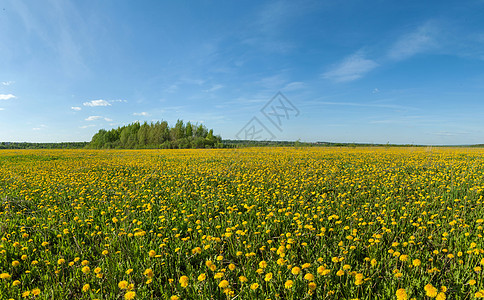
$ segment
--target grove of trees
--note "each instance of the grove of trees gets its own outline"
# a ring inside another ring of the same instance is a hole
[[[155,123],[149,123],[145,122],[141,124],[137,122],[110,130],[100,129],[93,137],[87,148],[98,149],[133,149],[156,148],[172,149],[173,148],[219,148],[223,147],[221,136],[215,136],[212,129],[208,130],[204,125],[200,124],[195,125],[188,122],[185,125],[182,120],[178,120],[174,127],[170,127],[166,121],[159,121]]]

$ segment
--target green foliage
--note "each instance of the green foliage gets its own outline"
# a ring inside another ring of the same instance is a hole
[[[87,148],[98,149],[150,149],[154,148],[171,149],[194,148],[219,148],[223,147],[221,136],[214,136],[213,129],[208,130],[204,125],[193,125],[189,122],[185,124],[182,120],[178,120],[174,127],[170,127],[166,121],[151,123],[144,122],[142,125],[138,122],[114,129],[109,130],[101,129],[93,137]]]

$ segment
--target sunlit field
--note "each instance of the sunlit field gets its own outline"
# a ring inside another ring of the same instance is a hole
[[[449,148],[251,148],[239,150],[145,150],[119,151],[57,150],[0,151],[0,299],[362,299],[465,299],[484,298],[484,211],[482,195],[484,190],[484,150]]]

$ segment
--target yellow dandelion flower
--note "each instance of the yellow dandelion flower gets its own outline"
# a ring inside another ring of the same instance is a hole
[[[315,276],[310,273],[306,273],[308,274],[305,274],[304,279],[308,281],[314,281],[315,278],[313,277]]]
[[[83,267],[81,270],[84,274],[88,274],[90,272],[90,268],[87,266]]]
[[[11,277],[12,276],[8,273],[1,273],[0,275],[0,279],[10,279]]]
[[[293,267],[291,270],[291,273],[295,275],[296,275],[300,274],[301,270],[300,268],[296,266],[297,267]]]
[[[295,283],[291,280],[287,280],[284,285],[286,289],[288,289],[292,288],[292,287],[294,284]]]
[[[308,288],[312,291],[314,291],[317,287],[316,283],[312,282],[311,282],[308,284]]]
[[[250,285],[250,289],[255,290],[259,287],[259,284],[258,283],[254,283]]]
[[[84,292],[88,292],[90,289],[90,285],[89,284],[85,284],[82,288],[83,293]]]
[[[240,276],[239,279],[239,281],[243,283],[248,282],[248,279],[244,276]]]
[[[120,281],[118,284],[118,286],[119,288],[124,290],[125,288],[126,290],[129,284],[128,282],[123,280],[124,281]]]
[[[425,292],[426,290],[426,294],[428,297],[435,298],[437,296],[438,292],[437,288],[436,288],[431,284],[427,284],[424,288]]]
[[[226,280],[222,280],[219,284],[218,286],[221,288],[225,289],[226,288],[229,286],[229,282]]]
[[[197,281],[204,281],[206,279],[206,275],[207,274],[203,273],[199,275],[197,279],[199,280]]]
[[[396,291],[397,300],[407,300],[408,298],[408,296],[405,289],[401,288]]]
[[[264,280],[267,282],[268,282],[272,279],[273,275],[272,273],[267,273],[265,276]]]
[[[186,276],[181,276],[179,280],[179,282],[183,288],[186,288],[188,285],[189,278]]]
[[[129,291],[125,294],[124,298],[125,300],[129,300],[134,299],[134,298],[136,295],[137,294],[133,291]]]

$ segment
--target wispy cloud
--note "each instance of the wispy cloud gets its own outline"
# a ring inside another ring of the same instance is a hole
[[[89,125],[80,126],[79,128],[83,129],[91,127],[95,127],[97,125],[91,124]]]
[[[111,106],[111,105],[108,101],[101,99],[97,100],[93,100],[86,102],[83,103],[84,106],[94,107],[99,106]]]
[[[395,60],[401,60],[406,59],[419,53],[424,52],[436,47],[437,45],[436,37],[438,33],[438,27],[432,22],[428,22],[415,30],[404,35],[399,38],[390,48],[388,54],[388,58]]]
[[[204,92],[213,92],[218,90],[224,87],[224,86],[220,84],[217,84],[212,87],[212,88],[204,90]]]
[[[134,116],[148,116],[150,115],[146,112],[142,112],[138,113],[133,113]]]
[[[124,99],[118,99],[114,100],[109,100],[110,103],[127,103],[128,101]]]
[[[72,110],[76,111],[80,111],[81,109],[81,107],[71,107]]]
[[[299,90],[306,87],[304,82],[290,82],[292,83],[288,83],[283,89],[285,91],[290,91]]]
[[[1,85],[8,86],[12,84],[16,82],[13,81],[5,81],[0,83],[3,84]]]
[[[5,108],[0,108],[0,111],[3,111],[4,109]]]
[[[31,129],[36,131],[41,130],[47,127],[45,124],[42,124],[38,127],[33,128]]]
[[[16,96],[12,94],[0,94],[0,100],[7,100],[16,98]]]
[[[114,121],[112,119],[100,116],[90,116],[84,120],[89,121],[93,121],[103,119],[108,122]]]
[[[372,60],[366,58],[359,51],[343,60],[340,64],[336,65],[333,69],[328,71],[323,74],[323,78],[332,80],[338,82],[346,82],[355,80],[361,78],[365,74],[369,72],[378,66],[378,63]]]

